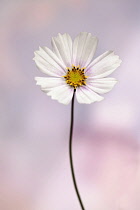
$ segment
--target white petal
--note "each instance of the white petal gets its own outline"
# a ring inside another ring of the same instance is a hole
[[[102,94],[106,93],[112,90],[112,89],[117,82],[117,80],[113,78],[106,78],[98,79],[88,78],[86,81],[87,85],[89,88],[97,93]]]
[[[96,37],[93,36],[89,33],[85,32],[81,32],[75,39],[73,45],[73,56],[72,63],[75,65],[80,65],[82,67],[86,67],[91,61],[95,53],[98,41]]]
[[[57,56],[57,55],[48,48],[46,47],[41,48],[55,61],[56,61],[57,64],[62,67],[62,70],[63,68],[66,73],[66,66]]]
[[[103,100],[103,97],[98,95],[97,93],[96,93],[86,86],[83,86],[76,89],[76,97],[78,102],[81,103],[89,104],[95,102],[95,101],[99,101]]]
[[[44,73],[45,73],[50,76],[60,76],[64,75],[66,71],[65,72],[65,68],[62,63],[53,52],[50,52],[52,51],[47,49],[49,48],[45,48],[45,50],[41,48],[39,48],[39,51],[35,51],[35,55],[34,59],[36,64],[40,70]]]
[[[66,33],[62,35],[59,33],[57,37],[53,37],[52,40],[52,45],[53,51],[59,58],[59,59],[65,63],[66,67],[71,67],[72,53],[72,40],[69,34],[66,34]]]
[[[35,79],[37,82],[36,84],[41,86],[41,89],[45,92],[49,91],[53,89],[55,87],[61,86],[66,84],[65,79],[63,78],[59,78],[45,77],[35,77]]]
[[[61,103],[66,104],[67,104],[71,101],[73,94],[74,89],[69,86],[70,85],[64,84],[66,85],[59,86],[52,89],[52,90],[47,93],[47,95],[51,96],[52,99],[57,100]]]
[[[121,62],[121,59],[120,61],[119,56],[115,55],[114,52],[110,51],[108,51],[106,52],[100,56],[96,58],[93,62],[91,62],[85,71],[86,75],[91,77],[98,78],[102,78],[107,76],[111,74],[116,68],[120,66]]]

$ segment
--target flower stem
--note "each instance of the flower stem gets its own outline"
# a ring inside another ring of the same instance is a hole
[[[74,103],[75,93],[76,89],[74,89],[73,98],[72,97],[71,108],[71,120],[70,129],[69,144],[69,152],[70,164],[72,177],[75,190],[80,204],[82,210],[86,210],[85,209],[82,202],[78,189],[75,176],[73,163],[72,152],[72,138],[73,132],[74,116]]]

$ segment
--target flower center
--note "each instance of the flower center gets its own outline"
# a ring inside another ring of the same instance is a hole
[[[67,68],[68,70],[65,76],[62,76],[66,79],[66,83],[69,84],[69,85],[74,87],[74,89],[75,89],[80,86],[85,85],[86,85],[86,84],[85,80],[89,77],[85,76],[84,71],[85,68],[80,68],[80,66],[76,66],[72,65],[72,68],[67,67],[69,68]]]

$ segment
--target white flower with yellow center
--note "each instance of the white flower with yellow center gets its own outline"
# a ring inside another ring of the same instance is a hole
[[[34,59],[39,69],[49,77],[36,77],[37,85],[40,85],[42,90],[54,99],[59,101],[60,103],[67,104],[71,101],[73,94],[75,88],[76,92],[76,98],[79,103],[84,103],[89,104],[96,101],[100,101],[104,98],[99,94],[103,94],[109,92],[114,86],[117,82],[116,79],[107,77],[106,76],[110,75],[116,68],[120,66],[121,62],[119,56],[115,55],[113,51],[108,51],[104,53],[98,57],[96,59],[92,60],[95,53],[98,41],[97,38],[86,32],[81,32],[75,39],[73,42],[69,34],[60,34],[56,37],[52,38],[52,50],[46,47],[40,48],[39,47],[39,51],[35,51],[35,55]]]

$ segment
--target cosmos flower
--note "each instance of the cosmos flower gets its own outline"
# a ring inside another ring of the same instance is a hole
[[[95,53],[98,41],[98,39],[89,33],[85,32],[81,32],[72,42],[72,40],[69,34],[58,34],[58,36],[52,38],[52,50],[46,47],[40,47],[38,51],[35,51],[35,55],[34,59],[37,66],[42,72],[46,74],[46,77],[36,77],[37,85],[40,85],[42,90],[49,96],[63,104],[67,104],[71,101],[73,94],[74,90],[76,90],[76,97],[78,102],[81,103],[89,104],[96,101],[101,101],[104,97],[100,95],[109,92],[114,86],[117,82],[116,79],[108,77],[116,68],[120,66],[121,62],[119,56],[115,55],[113,51],[107,51],[95,59],[93,61],[93,57]]]

